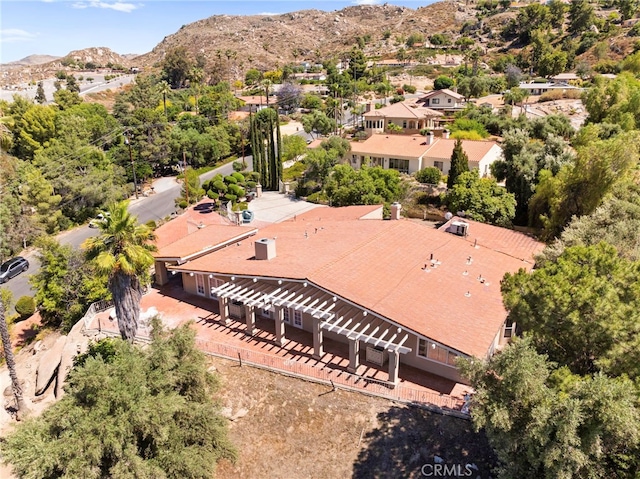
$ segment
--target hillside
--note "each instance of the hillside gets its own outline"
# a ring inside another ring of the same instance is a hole
[[[464,22],[473,19],[474,11],[447,0],[414,10],[390,5],[367,5],[348,7],[340,11],[330,12],[307,10],[272,16],[257,15],[251,16],[237,16],[217,15],[184,26],[176,33],[166,37],[151,52],[135,59],[141,65],[150,66],[161,60],[166,52],[175,47],[184,47],[193,55],[202,54],[209,64],[214,63],[218,55],[224,57],[228,51],[247,66],[268,68],[297,60],[318,60],[334,55],[339,56],[351,49],[359,37],[371,37],[364,49],[366,55],[377,55],[394,52],[404,45],[404,38],[413,33],[428,35],[438,32],[457,33]],[[386,31],[388,39],[384,39]]]

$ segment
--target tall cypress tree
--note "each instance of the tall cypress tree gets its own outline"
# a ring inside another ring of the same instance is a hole
[[[451,158],[451,165],[448,176],[447,183],[447,188],[452,188],[457,178],[461,173],[469,171],[468,157],[462,146],[462,139],[456,139]]]
[[[35,97],[35,101],[40,104],[44,104],[47,101],[42,81],[39,81],[37,85],[37,89]]]
[[[277,112],[272,108],[266,108],[255,114],[251,121],[251,139],[254,161],[254,171],[260,174],[260,181],[263,186],[270,190],[278,190],[280,181],[282,174],[281,147],[281,138],[279,128],[279,120]]]

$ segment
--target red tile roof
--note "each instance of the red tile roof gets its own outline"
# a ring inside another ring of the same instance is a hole
[[[344,209],[325,208],[300,215],[295,220],[267,226],[255,237],[191,261],[182,268],[189,271],[280,278],[305,279],[354,303],[378,313],[418,333],[466,354],[483,356],[487,354],[506,316],[500,292],[500,282],[505,272],[514,272],[521,268],[531,268],[532,257],[520,259],[517,254],[506,254],[510,244],[518,247],[517,233],[486,225],[470,224],[469,237],[464,238],[406,220],[392,221],[368,221],[347,219],[359,216]],[[254,260],[254,240],[258,238],[276,238],[276,257],[270,260]],[[476,246],[470,241],[477,226],[482,238]],[[431,253],[441,263],[435,268],[422,269],[430,264]],[[496,250],[492,246],[494,239],[500,247]],[[524,242],[530,245],[532,240],[528,238]],[[505,241],[505,234],[513,239]]]
[[[255,233],[256,229],[233,225],[229,224],[227,220],[216,213],[207,209],[197,210],[191,208],[179,216],[157,228],[155,232],[157,251],[153,253],[154,257],[159,258],[184,259],[209,249],[214,248],[229,241]],[[206,204],[208,200],[203,200],[200,205]]]
[[[457,99],[464,99],[464,96],[460,94],[449,89],[441,89],[437,90],[433,90],[429,92],[422,97],[415,101],[418,102],[422,102],[422,101],[437,95],[441,93],[451,96]]]
[[[389,118],[408,118],[421,119],[431,117],[443,116],[443,113],[417,104],[415,103],[400,102],[368,112],[363,115],[365,118],[375,116],[383,116]]]
[[[424,136],[419,135],[385,134],[375,134],[362,142],[351,142],[351,153],[374,156],[393,156],[417,158],[421,157],[448,160],[451,159],[456,139],[434,138],[432,143],[428,145]],[[494,141],[462,140],[462,146],[468,157],[470,162],[478,162],[484,158],[494,146],[499,145]]]

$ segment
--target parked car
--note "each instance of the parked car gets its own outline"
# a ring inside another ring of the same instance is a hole
[[[105,222],[107,216],[109,216],[109,215],[108,211],[107,213],[101,213],[97,214],[96,218],[90,221],[89,223],[89,227],[92,228],[98,228],[99,223],[101,223]]]
[[[27,271],[29,267],[29,262],[25,258],[21,257],[16,257],[7,261],[0,266],[0,284],[5,283],[5,282],[23,272]]]

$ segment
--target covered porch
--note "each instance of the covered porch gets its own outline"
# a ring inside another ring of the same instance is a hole
[[[312,285],[305,281],[296,282],[290,281],[232,277],[228,282],[211,289],[211,294],[219,299],[220,321],[226,325],[230,325],[232,315],[245,321],[247,335],[253,336],[257,334],[257,317],[263,315],[274,319],[275,343],[282,347],[288,341],[286,323],[292,323],[299,328],[310,332],[313,348],[312,358],[323,361],[327,339],[333,338],[336,343],[343,342],[348,349],[343,356],[349,359],[347,371],[356,374],[362,363],[361,349],[364,345],[366,360],[381,367],[388,363],[388,376],[385,382],[388,387],[394,388],[399,382],[400,355],[413,351],[406,344],[409,338],[409,332],[369,311]],[[238,307],[243,308],[238,314]]]

